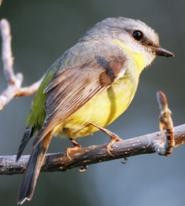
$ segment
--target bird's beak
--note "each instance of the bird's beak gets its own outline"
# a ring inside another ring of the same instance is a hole
[[[171,52],[167,50],[160,47],[157,47],[155,50],[156,55],[159,56],[170,57],[174,57],[175,55]]]

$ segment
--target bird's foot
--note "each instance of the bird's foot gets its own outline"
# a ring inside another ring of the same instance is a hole
[[[122,139],[118,136],[115,134],[111,132],[111,136],[110,137],[111,139],[107,146],[107,151],[110,156],[114,157],[114,155],[112,151],[113,151],[112,145],[117,142],[122,141],[124,140]]]
[[[112,146],[114,143],[121,141],[122,141],[124,140],[119,137],[119,136],[107,129],[97,125],[93,123],[89,123],[91,124],[102,131],[109,136],[111,140],[110,141],[107,146],[107,151],[110,156],[114,157],[114,154],[111,152],[113,151]]]
[[[78,151],[81,149],[81,145],[75,140],[70,138],[70,140],[73,145],[73,147],[71,147],[67,148],[66,153],[66,155],[70,161],[71,160],[73,159],[75,154],[79,152]]]

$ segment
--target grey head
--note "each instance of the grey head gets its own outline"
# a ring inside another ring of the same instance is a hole
[[[167,50],[160,47],[159,38],[157,33],[150,27],[143,22],[142,21],[129,18],[119,17],[115,17],[113,18],[107,18],[99,22],[93,27],[89,30],[87,31],[85,35],[81,40],[99,40],[108,38],[109,39],[117,39],[124,43],[133,51],[142,53],[146,58],[144,59],[147,59],[146,65],[149,65],[153,60],[156,56],[160,56],[171,57],[175,55],[171,52]]]

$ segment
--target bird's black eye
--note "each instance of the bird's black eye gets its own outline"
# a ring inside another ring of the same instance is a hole
[[[139,30],[135,30],[134,32],[133,30],[132,36],[133,36],[135,40],[140,41],[143,37],[143,33]]]

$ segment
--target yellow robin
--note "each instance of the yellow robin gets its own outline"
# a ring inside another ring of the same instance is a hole
[[[109,131],[104,128],[115,120],[127,109],[133,98],[137,89],[140,75],[144,68],[150,64],[158,56],[173,57],[172,53],[160,47],[158,35],[151,28],[141,21],[122,17],[108,18],[98,23],[85,33],[83,37],[78,40],[76,44],[65,52],[48,70],[35,96],[27,122],[27,127],[18,151],[17,160],[18,161],[26,145],[31,137],[35,137],[32,150],[20,191],[18,199],[18,204],[23,204],[26,200],[30,201],[33,195],[38,177],[47,151],[51,141],[54,136],[59,136],[68,137],[76,147],[78,144],[75,140],[80,137],[84,137],[93,133],[100,129],[109,134]],[[111,143],[119,139],[114,136],[110,135],[111,141],[108,147],[108,151],[111,152]]]

